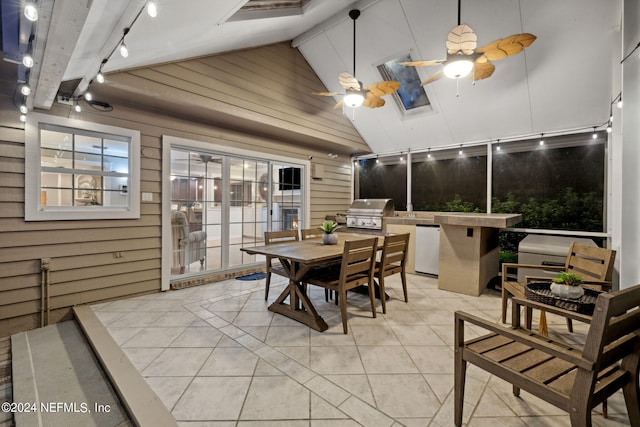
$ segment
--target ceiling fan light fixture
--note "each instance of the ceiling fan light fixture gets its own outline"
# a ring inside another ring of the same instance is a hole
[[[449,78],[453,79],[457,79],[465,77],[473,70],[474,65],[473,61],[460,53],[455,55],[449,55],[445,66],[443,70],[444,74]]]
[[[347,90],[345,95],[343,99],[344,104],[349,107],[354,108],[360,107],[364,101],[364,97],[359,91],[351,90]]]

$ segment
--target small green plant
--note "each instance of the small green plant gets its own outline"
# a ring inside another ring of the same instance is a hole
[[[579,286],[583,284],[583,279],[581,276],[571,273],[562,272],[558,274],[555,278],[552,279],[554,283],[562,284],[570,286]]]
[[[337,230],[337,229],[341,227],[335,222],[333,221],[328,220],[324,221],[321,227],[318,227],[325,233],[330,234]]]

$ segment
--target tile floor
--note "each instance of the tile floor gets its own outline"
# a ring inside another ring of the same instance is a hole
[[[310,295],[314,304],[329,326],[327,331],[320,333],[285,317],[268,311],[267,306],[277,297],[284,283],[282,278],[274,276],[269,301],[264,302],[264,280],[246,281],[229,280],[208,285],[94,305],[94,311],[150,386],[170,410],[180,426],[197,427],[260,427],[453,426],[453,312],[461,309],[498,322],[500,314],[499,292],[488,291],[478,298],[438,290],[436,278],[409,274],[409,303],[404,303],[398,275],[386,280],[390,299],[384,316],[379,303],[377,318],[372,318],[367,297],[355,294],[348,296],[349,334],[343,335],[339,309],[331,302],[325,303],[323,289],[311,287]],[[520,398],[513,397],[510,385],[470,365],[468,372],[463,421],[469,426],[570,426],[569,417],[561,411],[524,392]],[[609,419],[604,419],[594,411],[593,425],[605,427],[630,425],[621,393],[609,400]],[[550,333],[578,343],[585,338],[586,325],[575,325],[575,334],[568,334],[562,319],[549,316]]]

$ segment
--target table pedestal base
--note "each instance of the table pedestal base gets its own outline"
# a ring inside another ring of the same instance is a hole
[[[285,289],[272,305],[267,308],[270,311],[281,314],[306,325],[320,332],[327,330],[328,326],[322,317],[316,311],[308,297],[300,286],[296,282],[290,281],[289,285]],[[284,302],[289,296],[289,304]]]

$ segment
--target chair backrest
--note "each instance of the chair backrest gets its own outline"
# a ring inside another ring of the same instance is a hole
[[[340,279],[341,283],[347,283],[359,279],[366,279],[373,280],[373,274],[375,265],[375,261],[377,249],[377,237],[367,239],[347,241],[344,244],[344,248],[341,265]]]
[[[171,220],[173,239],[176,241],[187,238],[189,235],[189,225],[186,214],[184,212],[177,210],[171,210]]]
[[[323,231],[318,228],[308,228],[306,229],[302,229],[300,230],[301,234],[301,239],[304,240],[314,238],[318,238],[322,237]]]
[[[267,245],[275,243],[280,243],[288,241],[299,241],[298,230],[286,230],[284,231],[265,231],[264,234],[265,244]]]
[[[572,242],[569,251],[565,266],[565,272],[572,273],[582,276],[585,281],[593,280],[604,281],[611,281],[616,251]]]
[[[628,372],[634,372],[637,376],[640,359],[640,284],[633,287],[610,293],[602,293],[597,298],[594,312],[583,350],[583,358],[594,363],[594,371],[601,372],[622,360],[622,368]],[[596,381],[596,377],[591,378],[587,375],[584,379],[576,378],[576,389],[580,385],[589,386],[589,381]],[[616,381],[616,378],[607,378],[607,381]],[[630,355],[634,356],[624,361],[626,357]]]
[[[404,267],[406,259],[406,253],[407,253],[410,235],[408,232],[404,234],[386,235],[384,242],[380,262],[380,272],[384,272],[384,271],[394,267]]]

